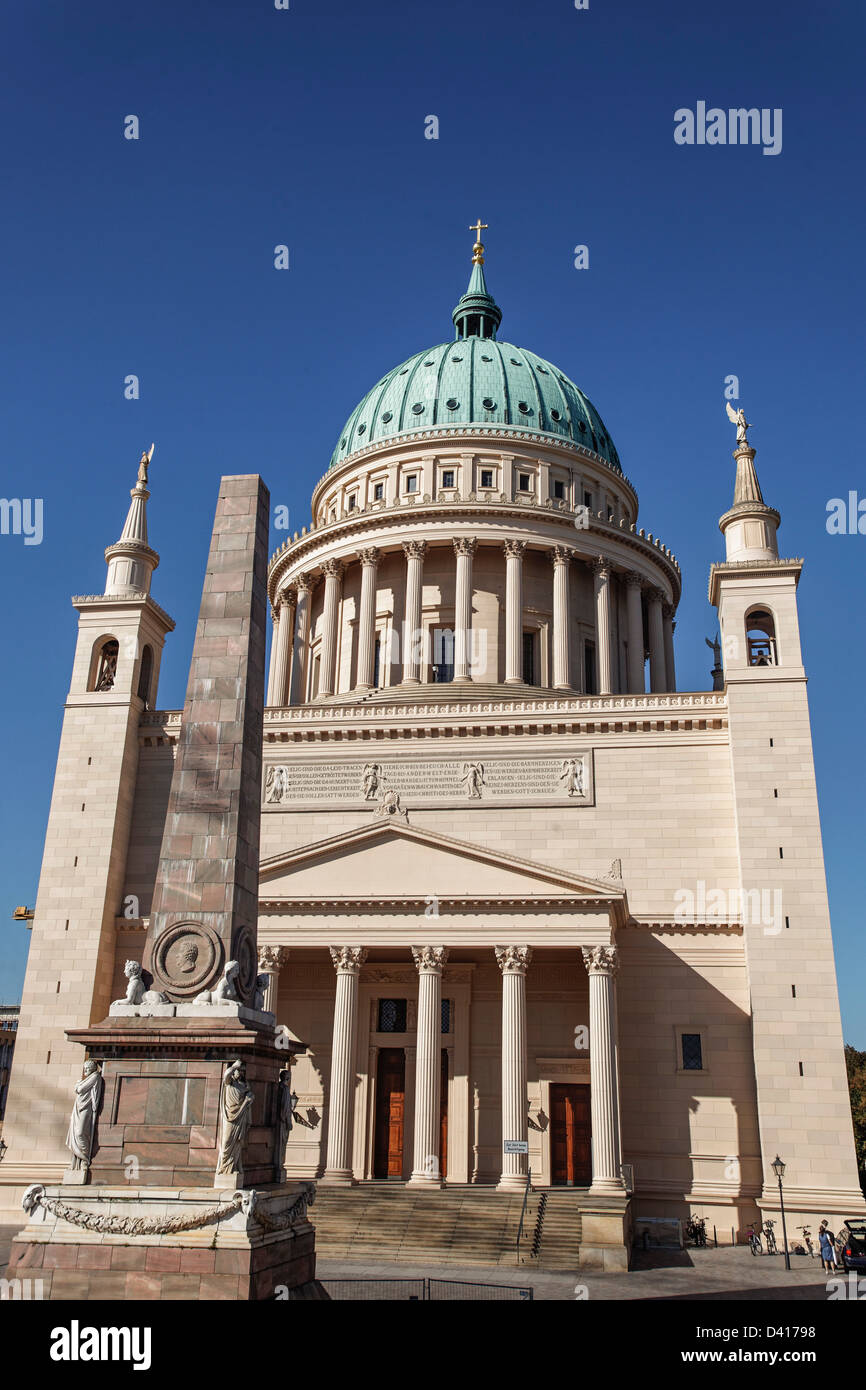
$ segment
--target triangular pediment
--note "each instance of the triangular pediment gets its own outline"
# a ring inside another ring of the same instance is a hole
[[[263,902],[326,900],[421,900],[432,896],[454,899],[492,899],[500,902],[556,899],[576,905],[581,902],[605,903],[625,911],[625,892],[621,881],[591,877],[541,864],[401,822],[380,820],[264,860],[260,867],[260,897]]]

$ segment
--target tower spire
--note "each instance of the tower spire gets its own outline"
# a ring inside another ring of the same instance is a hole
[[[733,505],[719,520],[719,527],[725,537],[727,562],[745,562],[757,560],[778,560],[778,550],[776,532],[781,520],[779,512],[765,504],[755,466],[756,450],[748,443],[747,432],[751,426],[746,422],[744,410],[734,411],[727,402],[726,407],[728,416],[737,427],[737,445],[732,455],[736,463],[736,474]]]
[[[480,233],[490,225],[482,223],[480,219],[468,229],[476,233],[476,240],[473,247],[472,270],[466,293],[461,298],[452,313],[452,318],[455,325],[455,336],[457,340],[471,337],[494,338],[502,318],[502,312],[488,291],[483,267],[485,248],[480,239]]]
[[[149,451],[144,451],[140,458],[136,483],[130,493],[131,500],[125,523],[119,540],[105,550],[105,557],[108,567],[105,594],[112,596],[128,596],[134,593],[149,593],[152,574],[159,562],[159,556],[148,544],[146,503],[151,495],[147,487],[149,466],[156,446],[152,444]]]

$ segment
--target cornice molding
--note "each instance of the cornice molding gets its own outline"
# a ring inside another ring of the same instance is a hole
[[[390,915],[424,916],[429,907],[429,899],[397,896],[362,896],[331,898],[268,897],[263,893],[259,900],[260,912],[284,915],[353,915],[375,913]],[[467,915],[489,912],[525,911],[529,909],[536,911],[573,913],[582,907],[608,911],[613,900],[608,897],[583,896],[574,892],[567,895],[497,895],[449,897],[437,896],[437,903],[440,914]]]
[[[78,595],[71,598],[72,606],[77,609],[88,608],[94,609],[105,608],[142,607],[149,609],[170,632],[175,629],[175,622],[166,611],[157,604],[150,595],[144,591],[135,591],[124,595]]]
[[[661,568],[671,586],[674,603],[679,601],[682,588],[681,570],[672,552],[650,533],[651,539],[632,523],[609,521],[601,512],[591,515],[589,526],[576,530],[575,521],[577,513],[538,503],[503,500],[433,502],[429,500],[409,504],[397,502],[387,507],[357,509],[342,518],[311,529],[297,539],[288,541],[270,557],[267,586],[269,599],[272,605],[283,582],[294,582],[286,577],[297,565],[320,563],[311,557],[324,546],[362,537],[365,531],[411,529],[431,520],[465,520],[475,527],[486,520],[539,518],[565,528],[571,535],[574,558],[591,564],[596,557],[598,538],[614,539]],[[489,539],[492,545],[499,538],[481,536],[479,542]],[[585,552],[578,537],[587,538]]]

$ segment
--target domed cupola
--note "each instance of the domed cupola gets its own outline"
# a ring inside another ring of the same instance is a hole
[[[620,476],[622,472],[616,448],[597,410],[579,387],[554,364],[527,349],[495,338],[503,314],[488,290],[483,269],[483,244],[476,240],[470,284],[452,313],[456,337],[415,354],[386,374],[367,393],[346,421],[328,467],[334,468],[368,447],[426,435],[480,434],[549,437],[573,444],[598,458]]]

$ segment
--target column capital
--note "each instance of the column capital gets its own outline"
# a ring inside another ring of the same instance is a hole
[[[648,599],[652,602],[657,602],[661,604],[665,603],[667,599],[665,592],[661,589],[656,587],[651,587],[648,591]]]
[[[295,608],[297,603],[297,590],[293,584],[278,593],[275,600],[275,618],[278,617],[279,609],[283,607],[290,608]]]
[[[341,579],[344,567],[342,561],[335,559],[328,559],[323,562],[322,567],[322,572],[325,577]]]
[[[619,970],[619,955],[618,948],[614,945],[600,945],[592,947],[582,947],[582,954],[587,973],[591,975],[601,975],[614,976]]]
[[[427,549],[427,541],[413,540],[402,543],[402,547],[407,559],[416,558],[424,559]]]
[[[264,945],[259,948],[258,957],[259,970],[279,973],[280,969],[289,961],[289,949],[284,946],[276,946]]]
[[[526,548],[527,542],[523,540],[513,539],[506,539],[503,543],[503,550],[507,557],[512,558],[522,558],[524,552]]]
[[[477,538],[463,537],[457,537],[452,540],[453,547],[456,555],[474,555],[477,545]]]
[[[532,957],[532,948],[527,945],[494,946],[497,963],[503,975],[508,974],[514,974],[525,975]]]
[[[344,973],[357,975],[367,958],[368,948],[361,946],[331,946],[329,949],[334,967],[338,974]]]
[[[362,566],[368,566],[375,567],[378,563],[380,556],[380,551],[378,547],[369,547],[358,551],[358,558]]]
[[[662,609],[663,617],[667,619],[673,619],[676,610],[674,605],[666,601],[662,603]]]
[[[550,559],[554,566],[561,565],[569,565],[574,557],[574,552],[568,547],[561,545],[554,545],[549,552]]]
[[[419,974],[426,973],[440,974],[448,958],[448,948],[441,946],[412,946],[411,949],[414,961]]]
[[[612,565],[609,559],[601,554],[592,559],[592,567],[595,574],[598,578],[606,580],[610,577]]]
[[[627,588],[642,588],[643,584],[643,580],[641,575],[634,571],[627,571],[624,576],[625,581]]]
[[[293,582],[296,591],[299,597],[301,593],[311,594],[314,585],[312,573],[306,572],[298,575]]]

